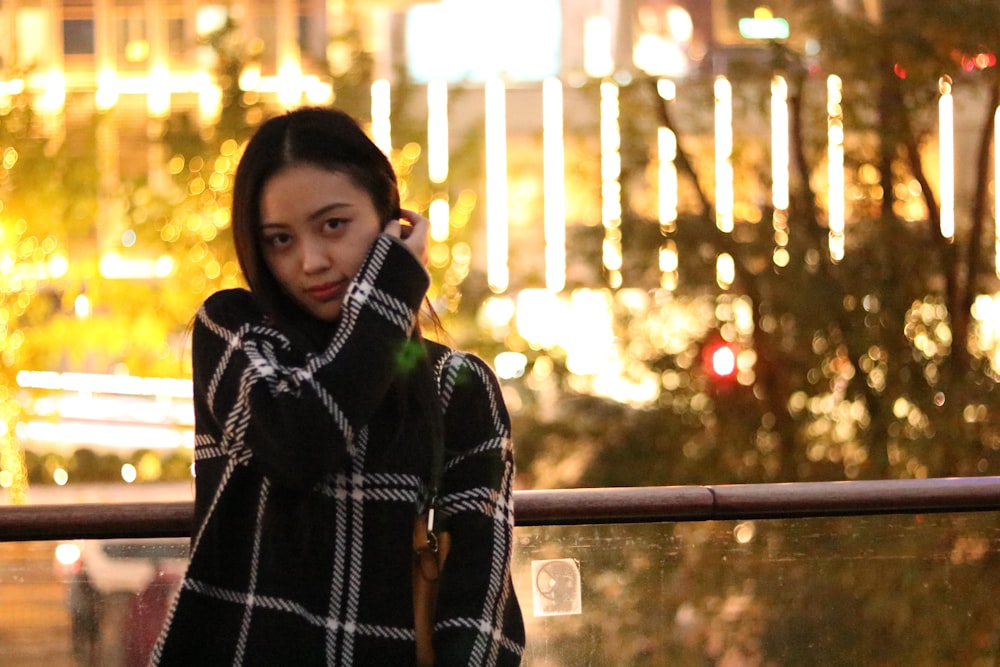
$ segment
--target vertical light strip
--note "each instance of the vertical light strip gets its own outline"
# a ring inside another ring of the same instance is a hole
[[[43,75],[43,92],[37,99],[37,108],[41,113],[44,130],[47,136],[63,136],[65,131],[65,123],[62,117],[66,101],[66,79],[64,67],[65,56],[63,50],[64,36],[63,32],[64,20],[63,3],[50,0],[42,4],[48,16],[47,34],[39,35],[35,38],[47,43],[42,62],[38,64],[38,69]],[[13,13],[18,11],[14,8],[9,8]]]
[[[492,78],[485,82],[485,173],[487,257],[487,282],[492,292],[501,293],[507,289],[509,282],[508,249],[508,193],[505,83],[499,78]]]
[[[730,82],[723,76],[718,76],[715,81],[714,87],[715,99],[715,156],[716,196],[716,226],[722,231],[728,233],[733,231],[734,223],[734,177],[731,159],[733,146],[732,89]]]
[[[661,234],[665,237],[676,231],[678,196],[678,179],[676,166],[677,140],[675,133],[667,127],[659,127],[657,133],[658,167],[658,190],[659,208],[658,215]],[[666,238],[659,250],[658,262],[661,275],[661,287],[670,290],[676,289],[678,282],[678,272],[679,260],[676,242]]]
[[[675,161],[677,154],[677,139],[675,133],[667,127],[659,127],[657,131],[658,171],[658,216],[661,232],[667,234],[675,231],[678,213],[678,175]]]
[[[827,80],[828,151],[828,206],[829,250],[831,259],[835,262],[841,261],[845,255],[845,223],[846,215],[845,206],[846,198],[844,167],[844,133],[842,99],[842,81],[839,76],[830,75]]]
[[[301,102],[303,90],[301,54],[298,41],[298,28],[296,20],[296,3],[285,2],[281,0],[275,0],[274,5],[276,17],[275,23],[278,76],[278,102],[288,110]]]
[[[995,271],[998,277],[1000,277],[1000,221],[1000,188],[1000,151],[998,145],[997,138],[1000,134],[1000,106],[995,110],[994,119],[994,182],[993,186],[994,192],[994,226],[995,246],[994,250],[995,254]]]
[[[447,181],[449,169],[449,149],[448,89],[446,81],[442,79],[434,79],[427,84],[427,101],[428,107],[427,132],[428,177],[432,183],[440,185]],[[446,241],[450,234],[450,209],[446,192],[440,192],[435,194],[429,207],[430,233],[432,240],[440,243]]]
[[[44,87],[42,95],[38,99],[38,109],[48,116],[47,120],[51,120],[51,117],[58,116],[65,109],[66,95],[66,87],[65,72],[60,64],[53,63],[44,74]]]
[[[222,103],[222,89],[215,83],[213,74],[206,70],[202,70],[195,73],[191,79],[193,87],[198,90],[198,118],[202,126],[210,126],[218,122]]]
[[[613,73],[615,64],[612,52],[612,35],[610,23],[605,16],[596,15],[588,18],[584,25],[584,70],[587,75],[596,78],[608,77]]]
[[[679,277],[679,256],[676,242],[671,239],[669,239],[664,242],[659,251],[658,264],[661,275],[660,287],[671,291],[677,288]]]
[[[150,66],[148,75],[147,108],[149,115],[155,118],[163,118],[169,115],[171,106],[171,93],[167,28],[163,0],[153,0],[146,4],[147,33],[149,44],[149,60]]]
[[[151,66],[148,76],[147,109],[150,116],[156,118],[162,118],[169,115],[171,103],[170,84],[170,74],[167,65],[162,63]]]
[[[771,164],[773,217],[772,221],[774,240],[773,262],[777,266],[782,267],[787,266],[790,258],[787,248],[789,237],[788,219],[789,197],[789,129],[788,86],[784,76],[773,76],[771,84]]]
[[[622,285],[621,192],[620,176],[621,170],[621,158],[620,153],[621,141],[619,121],[619,87],[611,81],[605,81],[601,83],[600,118],[601,167],[602,189],[602,222],[605,233],[602,251],[602,259],[610,287],[615,290]]]
[[[555,292],[561,291],[565,286],[566,270],[566,211],[563,102],[563,90],[561,81],[555,77],[546,79],[543,83],[543,167],[545,258],[545,284],[548,289]]]
[[[115,51],[113,46],[115,42],[114,23],[111,0],[95,0],[94,7],[95,53],[95,61],[97,72],[97,88],[95,92],[95,104],[98,110],[103,111],[109,110],[117,104],[119,97],[119,86],[117,72]]]
[[[384,154],[391,157],[392,144],[391,135],[391,127],[390,82],[385,79],[377,79],[371,85],[371,116],[372,120],[371,130],[373,142],[381,149]]]
[[[438,242],[444,242],[448,240],[450,233],[450,209],[448,201],[445,197],[435,197],[431,202],[429,208],[428,217],[430,224],[430,236],[433,241]]]
[[[717,256],[716,265],[716,273],[717,283],[720,288],[727,290],[732,286],[735,281],[735,259],[728,253],[722,253]]]
[[[954,116],[951,77],[943,76],[939,81],[939,144],[940,166],[940,229],[942,236],[949,240],[953,240],[955,228],[954,207],[955,170],[954,157]]]
[[[95,133],[97,164],[99,176],[97,198],[98,214],[93,221],[98,253],[102,256],[106,252],[120,249],[120,242],[125,223],[118,190],[121,184],[120,171],[120,137],[117,114],[109,114],[100,118],[97,124]]]
[[[667,127],[658,127],[657,134],[658,177],[658,218],[661,234],[664,238],[676,230],[678,211],[678,177],[676,165],[677,149],[677,138],[675,133]],[[677,287],[679,276],[679,257],[676,242],[666,237],[659,250],[658,264],[661,275],[660,283],[662,288],[673,291]],[[668,102],[676,99],[676,85],[670,79],[660,79],[657,83],[657,93],[664,101]]]
[[[448,179],[449,163],[449,139],[448,94],[447,83],[442,79],[436,79],[429,82],[427,88],[428,117],[427,138],[428,166],[428,175],[431,182],[438,184],[444,183]]]
[[[119,97],[119,88],[117,72],[114,67],[101,66],[96,75],[97,87],[95,93],[95,106],[100,111],[106,111],[112,108],[117,104]]]
[[[789,206],[789,133],[788,88],[786,80],[781,76],[776,76],[772,79],[771,88],[771,129],[772,203],[775,209],[782,210],[787,210]]]

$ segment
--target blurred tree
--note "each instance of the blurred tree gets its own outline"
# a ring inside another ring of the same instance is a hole
[[[33,109],[29,95],[22,91],[0,99],[0,154],[0,242],[2,249],[0,272],[0,487],[6,488],[13,502],[23,502],[27,497],[27,473],[24,457],[14,436],[14,426],[22,414],[15,381],[17,369],[31,368],[36,360],[35,334],[51,320],[73,310],[73,292],[66,294],[64,281],[68,270],[68,257],[72,246],[87,242],[89,223],[93,216],[97,169],[87,157],[92,154],[92,127],[85,124],[69,133],[52,133],[46,118]],[[3,76],[14,81],[22,80],[29,72],[13,65]]]
[[[619,317],[619,337],[662,381],[659,399],[638,409],[600,398],[576,399],[568,375],[558,376],[559,410],[546,413],[535,401],[531,372],[518,383],[526,408],[517,418],[525,485],[555,478],[565,485],[776,481],[986,474],[1000,469],[1000,414],[996,410],[996,348],[973,318],[977,296],[996,291],[992,237],[985,228],[991,179],[989,160],[1000,67],[984,66],[1000,46],[996,4],[972,0],[943,7],[885,0],[877,17],[842,10],[849,4],[826,2],[791,7],[793,23],[814,36],[821,49],[808,57],[780,44],[761,45],[748,60],[723,51],[733,81],[737,223],[732,233],[721,232],[715,225],[713,155],[701,148],[711,128],[714,71],[703,70],[678,83],[676,99],[669,101],[657,94],[656,81],[642,78],[621,89],[624,284],[649,291],[648,313]],[[955,240],[942,236],[931,158],[936,148],[939,78],[950,75],[964,119],[982,109],[972,157],[959,156],[959,172],[974,183],[972,199],[957,201]],[[847,247],[842,259],[831,251],[826,201],[827,77],[832,73],[842,79],[848,203]],[[775,211],[770,202],[769,92],[773,76],[782,75],[788,84],[790,201],[787,211]],[[658,126],[672,129],[677,137],[681,211],[675,229],[662,230],[648,202],[655,178],[655,151],[648,148]],[[663,310],[700,298],[708,307],[706,324],[678,354],[634,322],[663,320]],[[703,350],[718,336],[748,352],[739,381],[726,388],[700,360]],[[655,248],[669,243],[677,247],[679,285],[670,291],[659,287]],[[562,451],[586,449],[588,463],[574,475],[549,474],[540,468],[565,459],[551,454],[553,444]],[[722,253],[735,259],[732,286],[718,287],[715,262]],[[558,371],[562,349],[538,354],[555,358]]]
[[[579,391],[559,346],[532,353],[535,368],[506,385],[519,399],[514,424],[523,486],[618,486],[997,474],[1000,467],[1000,415],[997,411],[997,353],[986,326],[975,323],[976,297],[997,292],[991,229],[986,229],[993,175],[989,166],[999,78],[994,58],[1000,46],[1000,6],[973,0],[942,5],[891,1],[786,3],[793,26],[809,27],[821,50],[808,58],[778,43],[756,49],[753,60],[729,60],[734,96],[737,222],[731,235],[716,229],[711,143],[713,70],[677,82],[676,100],[663,100],[654,82],[642,78],[621,89],[624,284],[650,294],[644,313],[617,305],[616,333],[634,358],[655,371],[662,385],[657,400],[637,406]],[[581,562],[584,606],[593,605],[582,617],[535,621],[548,646],[563,647],[566,664],[919,665],[995,663],[1000,632],[994,598],[977,583],[995,570],[996,514],[966,516],[834,519],[546,529],[544,539],[521,541],[524,558],[573,557]],[[935,163],[939,78],[950,75],[966,127],[975,119],[971,153],[958,155],[958,168],[973,195],[957,199],[955,239],[943,238]],[[826,188],[827,80],[834,73],[843,81],[848,217],[844,257],[831,255]],[[770,204],[769,90],[775,73],[788,81],[791,198],[785,225]],[[675,229],[661,230],[654,208],[641,206],[655,180],[655,151],[649,147],[659,125],[677,133],[681,212]],[[754,354],[736,383],[721,385],[704,359],[719,337]],[[678,249],[677,287],[663,290],[653,249],[671,242]],[[734,280],[725,290],[716,283],[716,258],[724,252],[734,258]],[[697,328],[669,315],[679,305],[694,312]],[[776,257],[776,227],[786,229],[785,258]],[[592,227],[579,233],[580,241],[599,249]],[[735,15],[751,15],[756,3],[733,3]]]

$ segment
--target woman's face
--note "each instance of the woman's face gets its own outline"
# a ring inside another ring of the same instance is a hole
[[[266,181],[261,195],[259,236],[263,256],[268,267],[288,296],[308,313],[323,321],[333,321],[339,317],[348,285],[357,274],[372,244],[383,227],[369,194],[357,186],[348,175],[309,164],[295,164],[284,168]]]

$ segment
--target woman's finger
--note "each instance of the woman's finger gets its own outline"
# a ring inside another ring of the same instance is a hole
[[[399,219],[395,219],[388,222],[384,228],[384,232],[388,234],[397,238],[402,238],[402,226]]]
[[[406,221],[409,227],[408,232],[402,236],[404,243],[422,262],[426,263],[429,251],[428,245],[429,229],[429,222],[426,218],[415,212],[407,209],[401,209],[401,219]]]

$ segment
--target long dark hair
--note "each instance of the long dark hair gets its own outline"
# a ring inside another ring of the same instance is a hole
[[[353,183],[369,195],[383,227],[390,221],[400,216],[400,200],[395,172],[387,158],[351,116],[337,109],[314,107],[303,107],[269,119],[260,127],[246,146],[235,175],[232,210],[232,233],[238,261],[246,282],[267,314],[282,323],[294,323],[302,327],[303,313],[283,292],[278,282],[265,264],[260,241],[260,200],[267,181],[285,167],[297,164],[308,164],[348,176]]]
[[[258,129],[245,148],[235,175],[232,210],[232,231],[237,258],[247,284],[264,312],[294,340],[313,346],[322,345],[332,326],[308,314],[286,295],[263,259],[260,230],[260,204],[262,192],[268,180],[284,168],[298,164],[308,164],[345,175],[369,195],[383,227],[389,222],[400,217],[400,199],[396,175],[389,160],[350,115],[332,108],[304,107],[270,118]],[[385,403],[393,414],[388,416],[398,426],[394,438],[410,437],[421,451],[422,473],[429,475],[432,443],[442,435],[442,420],[435,379],[418,328],[411,344],[421,352],[409,369],[401,369]],[[439,332],[438,321],[431,308],[431,318]]]

